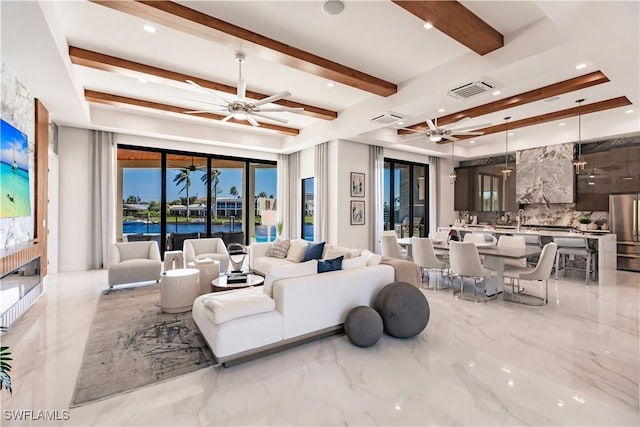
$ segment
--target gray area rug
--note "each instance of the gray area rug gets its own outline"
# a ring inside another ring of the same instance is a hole
[[[191,311],[178,314],[163,313],[160,308],[160,285],[156,285],[107,291],[100,298],[90,332],[72,400],[71,407],[78,406],[182,375],[214,364],[213,356],[193,321]]]

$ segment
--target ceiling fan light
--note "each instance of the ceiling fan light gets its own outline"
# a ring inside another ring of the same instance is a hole
[[[237,120],[246,120],[247,118],[247,114],[241,111],[237,111],[232,113],[233,118]]]
[[[442,140],[442,136],[437,134],[434,134],[429,136],[429,140],[432,142],[438,142]]]

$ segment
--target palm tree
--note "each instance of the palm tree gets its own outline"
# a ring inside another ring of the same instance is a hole
[[[238,191],[236,186],[232,186],[230,189],[229,194],[236,197],[238,196]]]
[[[181,168],[172,181],[178,186],[185,184],[181,189],[180,187],[179,193],[186,192],[186,202],[187,208],[186,212],[187,218],[187,222],[189,222],[190,215],[189,206],[189,188],[191,184],[190,174],[191,170],[187,168]]]
[[[267,196],[266,192],[263,191],[259,193],[258,197],[267,198]]]
[[[212,204],[214,212],[214,218],[217,218],[217,205],[216,207],[217,199],[217,195],[223,191],[218,189],[219,181],[219,176],[221,175],[221,171],[217,169],[213,168],[206,173],[201,176],[201,181],[206,185],[208,180],[210,182],[212,198]]]

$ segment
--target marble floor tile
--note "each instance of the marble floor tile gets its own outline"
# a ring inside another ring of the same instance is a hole
[[[416,338],[405,340],[384,336],[378,344],[369,348],[352,347],[345,335],[333,336],[229,368],[210,367],[171,380],[70,410],[66,421],[8,420],[12,410],[68,410],[99,296],[106,287],[106,271],[50,274],[43,297],[2,337],[2,344],[12,347],[14,393],[1,392],[2,425],[147,426],[288,425],[640,425],[639,378],[640,273],[617,272],[615,283],[585,286],[581,280],[549,280],[550,302],[546,307],[529,307],[498,300],[483,304],[456,300],[449,291],[434,292],[423,288],[432,312],[428,328]]]

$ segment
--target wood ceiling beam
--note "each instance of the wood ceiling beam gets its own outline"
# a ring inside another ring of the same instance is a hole
[[[484,132],[484,135],[493,134],[520,128],[544,123],[582,115],[630,105],[631,101],[624,96],[614,98],[589,104],[557,111],[497,125],[475,130],[479,132]],[[478,138],[478,136],[459,136],[457,140],[462,140],[474,138]],[[447,143],[450,141],[442,140],[438,144]]]
[[[484,55],[504,46],[504,36],[457,1],[439,1],[393,0],[394,3],[421,19],[422,21],[431,23],[437,29],[480,55]]]
[[[226,116],[212,113],[185,114],[185,108],[176,106],[117,95],[85,89],[85,97],[87,101],[102,104],[116,106],[130,106],[143,109],[150,109],[158,111],[163,111],[205,118],[220,121]],[[300,134],[298,129],[268,123],[260,122],[260,128],[265,129],[273,130],[285,135],[294,136]],[[242,120],[230,119],[228,122],[234,123],[254,128],[250,123]]]
[[[568,93],[574,91],[609,82],[609,79],[600,71],[596,71],[591,73],[532,90],[499,100],[438,118],[438,125],[443,126],[455,123],[465,118],[471,118],[489,114],[529,103]],[[419,130],[423,130],[428,128],[427,123],[420,123],[409,127],[410,129]],[[409,131],[400,129],[397,134],[405,134],[414,133]]]
[[[187,33],[237,49],[241,48],[243,52],[255,55],[264,59],[365,91],[385,97],[396,93],[398,88],[395,84],[353,69],[286,44],[170,1],[106,0],[90,0],[93,2],[180,31]]]
[[[69,57],[74,64],[137,78],[146,77],[157,78],[184,83],[188,80],[192,80],[202,86],[214,90],[236,95],[238,88],[217,82],[207,80],[193,76],[163,69],[88,50],[76,47],[69,46]],[[305,108],[299,114],[325,120],[334,120],[339,116],[337,112],[293,101],[283,99],[275,102],[276,104],[292,108]],[[270,96],[247,90],[246,94],[248,98],[257,100]]]

